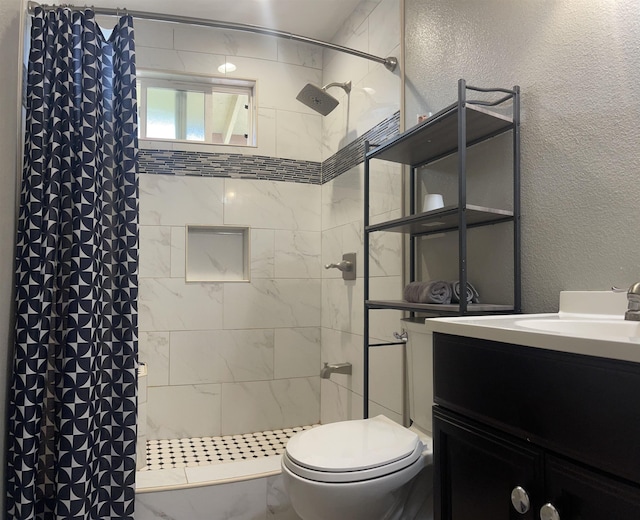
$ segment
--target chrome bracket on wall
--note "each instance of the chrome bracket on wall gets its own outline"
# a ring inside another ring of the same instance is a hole
[[[337,268],[342,272],[342,276],[344,280],[356,280],[356,253],[345,253],[342,257],[342,261],[338,263],[332,263],[324,265],[325,269]]]

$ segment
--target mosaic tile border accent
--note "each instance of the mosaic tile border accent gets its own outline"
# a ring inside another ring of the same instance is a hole
[[[147,174],[166,174],[189,175],[267,180],[312,184],[323,184],[337,177],[364,161],[364,144],[366,140],[378,144],[398,134],[400,122],[400,111],[386,119],[321,163],[319,162],[276,158],[256,155],[252,155],[179,151],[171,150],[141,149],[139,153],[139,172]]]
[[[399,134],[400,124],[400,112],[398,111],[392,116],[386,119],[347,145],[322,163],[322,184],[326,183],[344,173],[364,161],[365,140],[377,145]]]
[[[268,431],[228,436],[176,439],[166,440],[147,440],[146,466],[138,471],[150,471],[166,469],[203,466],[251,459],[282,454],[289,438],[301,431],[310,429],[318,425],[311,425]]]
[[[181,151],[143,149],[139,150],[139,173],[154,174],[171,174],[253,179],[258,180],[273,180],[312,184],[319,184],[321,177],[321,163],[317,162],[238,154],[211,153],[188,151]]]

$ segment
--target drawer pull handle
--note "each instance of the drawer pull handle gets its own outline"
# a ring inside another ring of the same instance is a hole
[[[540,520],[560,520],[560,516],[558,510],[550,503],[546,503],[548,504],[543,505],[540,511]]]
[[[527,513],[530,509],[530,500],[528,494],[525,489],[520,486],[517,486],[512,490],[511,495],[511,502],[514,508],[518,513],[523,514]]]

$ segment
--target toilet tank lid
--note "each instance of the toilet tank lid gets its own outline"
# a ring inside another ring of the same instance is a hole
[[[416,433],[399,425],[382,414],[373,418],[332,423],[298,433],[288,441],[286,448],[287,455],[298,464],[311,469],[330,472],[355,471],[386,465],[419,452],[415,447],[422,442]]]

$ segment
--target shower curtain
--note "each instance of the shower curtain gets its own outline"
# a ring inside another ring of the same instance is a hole
[[[122,17],[107,40],[100,31],[92,11],[37,8],[33,17],[28,73],[25,152],[18,225],[16,275],[17,305],[15,349],[9,407],[7,472],[7,510],[9,519],[133,519],[136,425],[138,218],[136,88],[132,18]]]

